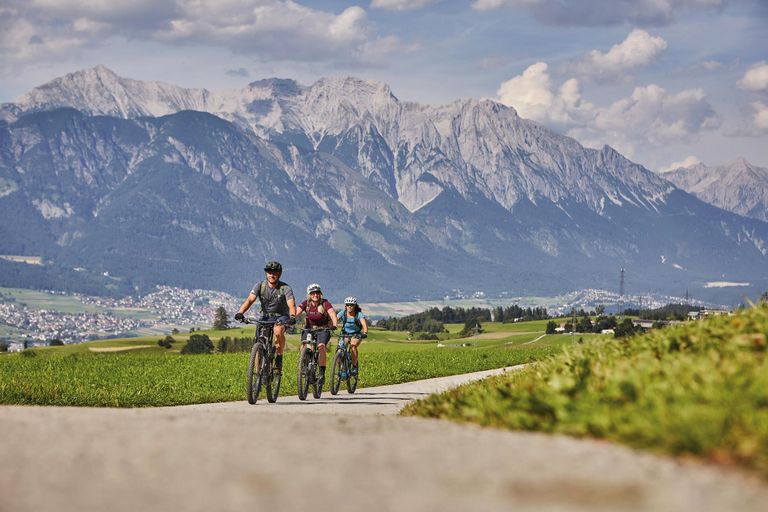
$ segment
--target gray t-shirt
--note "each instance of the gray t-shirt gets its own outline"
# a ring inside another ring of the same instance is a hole
[[[275,288],[270,288],[268,284],[262,286],[263,281],[259,281],[254,286],[251,292],[261,301],[262,310],[262,314],[272,314],[289,315],[290,311],[288,305],[287,300],[294,299],[294,295],[290,286],[279,280]],[[261,289],[264,289],[264,297],[261,296]]]

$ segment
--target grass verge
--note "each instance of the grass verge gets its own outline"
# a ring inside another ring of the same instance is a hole
[[[106,353],[72,352],[56,356],[11,354],[0,359],[0,403],[7,404],[132,407],[177,405],[238,400],[245,400],[245,377],[248,360],[247,353],[183,356],[176,354],[141,354],[137,351]],[[416,350],[402,350],[365,353],[368,348],[364,344],[360,357],[361,370],[359,386],[363,387],[396,383],[520,364],[544,358],[560,351],[561,347],[461,348],[444,348],[426,347]],[[293,351],[285,354],[281,396],[296,393],[296,365],[297,353]]]
[[[766,353],[768,330],[768,303],[729,317],[719,317],[662,330],[623,340],[596,340],[565,349],[562,353],[522,371],[471,384],[409,405],[402,414],[444,418],[505,428],[601,438],[623,443],[629,446],[677,455],[691,455],[718,462],[733,463],[756,470],[768,478],[768,359]]]

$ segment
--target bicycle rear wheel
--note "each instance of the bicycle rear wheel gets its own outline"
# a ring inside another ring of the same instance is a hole
[[[297,374],[297,380],[298,396],[301,401],[306,400],[309,386],[309,377],[308,373],[309,359],[311,355],[308,350],[306,344],[302,348],[300,353]]]
[[[355,392],[357,386],[358,380],[358,376],[356,372],[353,376],[351,370],[352,370],[351,357],[350,355],[348,361],[349,362],[347,370],[348,374],[348,377],[346,381],[346,386],[349,393],[352,394]],[[359,364],[358,366],[358,373],[359,371]]]
[[[251,349],[247,374],[247,397],[249,404],[255,404],[258,399],[262,385],[262,374],[261,370],[263,365],[263,360],[265,356],[264,345],[260,342],[256,342]]]
[[[330,391],[332,395],[336,395],[338,393],[340,386],[342,377],[341,376],[341,372],[343,371],[342,354],[338,349],[335,353],[332,363],[331,374]]]

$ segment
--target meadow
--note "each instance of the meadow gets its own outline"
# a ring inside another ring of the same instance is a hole
[[[638,448],[738,465],[753,469],[768,478],[768,361],[766,357],[768,332],[768,302],[735,315],[710,318],[623,339],[598,338],[571,345],[554,357],[543,360],[522,371],[471,384],[409,405],[403,414],[449,419],[496,427],[608,439]]]
[[[245,398],[245,377],[248,353],[185,355],[179,353],[192,333],[172,334],[175,341],[169,350],[158,346],[159,336],[104,340],[63,346],[30,349],[24,352],[0,355],[0,403],[76,406],[145,407],[241,400]],[[360,387],[391,384],[532,362],[560,353],[563,346],[573,344],[578,337],[559,335],[544,336],[545,322],[529,322],[517,324],[484,324],[486,332],[475,337],[457,338],[462,325],[451,323],[439,342],[411,340],[409,333],[374,329],[360,348]],[[298,335],[288,335],[281,395],[295,394]],[[215,345],[219,338],[253,336],[254,328],[238,328],[194,332],[209,335]]]

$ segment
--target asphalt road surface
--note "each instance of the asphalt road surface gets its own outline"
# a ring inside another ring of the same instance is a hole
[[[764,481],[737,471],[639,453],[610,443],[482,428],[439,421],[395,416],[408,401],[491,373],[480,373],[377,388],[360,389],[352,396],[341,390],[338,396],[300,402],[294,397],[281,397],[276,404],[237,402],[165,408],[115,409],[0,406],[0,511],[267,511],[475,511],[498,510],[537,511],[768,511],[768,487]]]

